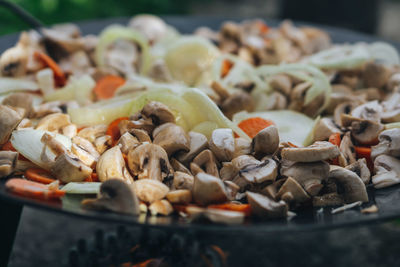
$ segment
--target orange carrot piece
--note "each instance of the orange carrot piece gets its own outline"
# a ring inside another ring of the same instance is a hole
[[[120,136],[120,131],[118,126],[121,121],[130,119],[127,117],[122,117],[116,119],[110,123],[105,134],[111,136],[112,140],[112,145],[115,145],[118,141],[121,135]]]
[[[371,158],[371,147],[367,147],[355,146],[355,150],[357,158],[357,159],[361,158],[365,158],[367,163],[367,165],[371,172],[372,171],[373,171],[374,166],[373,162]]]
[[[226,60],[223,61],[221,67],[221,77],[223,78],[227,75],[228,75],[229,72],[234,65],[232,62],[226,59]]]
[[[52,177],[51,173],[46,170],[39,168],[30,168],[25,171],[25,177],[30,180],[33,181],[44,184],[49,184],[55,181],[55,178]]]
[[[244,216],[250,216],[251,214],[250,204],[236,204],[228,203],[226,204],[217,204],[209,205],[208,208],[220,209],[225,210],[233,211],[242,212],[246,215]]]
[[[341,142],[341,138],[340,133],[335,133],[331,134],[329,138],[329,142],[339,147]],[[339,158],[337,157],[333,159],[329,162],[334,165],[339,165]]]
[[[108,99],[113,97],[118,87],[122,86],[126,81],[122,77],[115,75],[108,75],[101,78],[97,81],[96,85],[93,90],[97,98],[101,100]]]
[[[261,34],[265,34],[268,33],[269,29],[269,27],[263,22],[260,21],[257,23]]]
[[[65,195],[65,191],[61,190],[51,190],[45,185],[40,183],[27,180],[20,178],[13,178],[8,180],[5,185],[7,189],[13,193],[23,196],[33,198],[45,200],[53,200],[61,198]]]
[[[41,52],[37,51],[34,52],[34,57],[39,61],[43,63],[46,67],[48,67],[53,70],[54,75],[55,83],[57,87],[61,87],[65,85],[66,83],[66,77],[64,73],[60,67],[52,58],[45,54]]]
[[[98,176],[96,172],[92,172],[91,176],[85,179],[84,182],[99,182]]]
[[[275,124],[273,121],[264,119],[259,117],[253,117],[242,121],[238,124],[239,128],[240,128],[251,138],[255,137],[259,131],[260,131],[267,127]]]
[[[17,152],[17,151],[13,146],[11,142],[12,141],[7,141],[1,148],[0,150],[7,151],[12,151]],[[21,160],[29,161],[28,159],[23,156],[23,155],[19,153],[18,155],[18,159]]]

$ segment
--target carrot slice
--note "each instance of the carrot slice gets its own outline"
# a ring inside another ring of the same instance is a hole
[[[7,189],[13,193],[23,196],[33,198],[45,200],[53,200],[61,198],[65,195],[65,191],[61,190],[50,190],[46,185],[39,183],[27,180],[20,178],[13,178],[8,180],[5,185]]]
[[[228,75],[229,72],[234,65],[232,62],[226,59],[224,60],[223,61],[221,67],[221,77],[223,78],[227,75]]]
[[[252,138],[256,136],[258,132],[269,126],[274,125],[276,124],[273,121],[264,119],[259,117],[252,117],[254,118],[249,118],[240,122],[238,125],[248,136]]]
[[[103,77],[98,80],[94,89],[93,89],[95,94],[97,98],[101,100],[108,99],[113,97],[117,89],[126,82],[122,77],[115,75],[108,75]]]
[[[357,159],[361,158],[365,158],[367,163],[367,165],[371,172],[374,168],[373,160],[372,162],[371,155],[371,147],[367,147],[355,146],[355,150],[357,158]]]
[[[52,177],[51,173],[46,170],[39,168],[30,168],[25,171],[25,177],[30,180],[40,183],[45,184],[49,184],[55,181],[56,180]]]
[[[335,133],[331,134],[329,138],[329,142],[339,147],[341,142],[341,140],[340,133]],[[339,165],[339,158],[337,157],[333,159],[329,162],[334,165]]]
[[[85,179],[84,182],[99,182],[98,176],[96,172],[92,172],[91,176]]]
[[[61,87],[65,85],[66,83],[66,77],[64,73],[60,67],[52,58],[45,54],[41,52],[37,51],[34,52],[34,57],[39,61],[43,63],[46,67],[48,67],[53,70],[55,82],[57,87]]]
[[[268,33],[269,29],[269,27],[263,22],[260,21],[257,23],[261,34],[265,34]]]
[[[0,150],[7,151],[12,151],[17,152],[17,151],[13,146],[11,142],[12,141],[7,141],[1,148]],[[28,159],[23,156],[23,155],[19,153],[18,155],[18,159],[21,160],[29,161]]]
[[[225,210],[233,211],[242,212],[246,215],[244,216],[250,216],[251,214],[250,204],[238,204],[228,203],[226,204],[217,204],[209,205],[208,208],[220,209]]]
[[[130,119],[127,117],[122,117],[116,119],[110,123],[105,134],[111,136],[112,140],[112,145],[115,145],[118,141],[121,136],[120,134],[120,130],[118,126],[121,121]]]

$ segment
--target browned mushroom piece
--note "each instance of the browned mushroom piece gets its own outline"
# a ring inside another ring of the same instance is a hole
[[[307,43],[306,44],[308,48],[306,50],[312,52],[310,53],[314,53],[328,48],[331,44],[331,39],[329,35],[325,32],[319,29],[312,27],[301,27],[300,30],[305,34],[307,39]]]
[[[322,182],[328,178],[329,170],[329,164],[323,161],[317,162],[295,162],[297,163],[289,162],[283,162],[280,172],[282,176],[291,177],[301,184],[307,193],[313,196],[317,195],[322,188],[323,187]]]
[[[190,144],[189,146],[190,148],[188,152],[182,152],[178,153],[177,158],[178,160],[184,164],[189,164],[201,151],[205,150],[208,146],[208,141],[205,135],[204,135],[200,133],[190,131],[188,134],[190,140]]]
[[[133,179],[129,172],[127,168],[121,151],[119,146],[114,146],[103,153],[99,159],[96,165],[96,172],[100,181],[103,182],[109,179],[114,178],[118,178],[123,180],[129,184],[133,184]]]
[[[384,128],[384,126],[380,123],[372,121],[366,120],[363,120],[359,121],[353,121],[351,124],[351,134],[352,136],[358,143],[363,144],[371,144],[375,142],[378,138],[379,135]]]
[[[351,112],[351,116],[365,120],[368,120],[376,122],[380,122],[383,109],[381,105],[379,104],[377,100],[374,100],[358,106],[354,108]]]
[[[192,192],[194,201],[201,205],[205,205],[218,203],[222,203],[228,200],[227,192],[223,183],[220,179],[214,176],[204,173],[198,173],[195,177]]]
[[[160,146],[154,144],[144,143],[137,147],[133,150],[129,151],[128,156],[128,163],[129,169],[133,175],[139,179],[147,178],[162,181],[173,174],[173,170],[169,162],[168,156],[164,149]]]
[[[394,129],[389,129],[381,132],[378,138],[379,142],[378,144],[372,147],[371,154],[371,158],[373,159],[382,154],[384,154],[396,157],[400,157],[400,129],[398,128],[392,128]]]
[[[25,111],[24,117],[29,117],[32,115],[33,111],[33,95],[28,93],[13,93],[3,99],[2,103],[3,105],[7,105],[12,107],[23,108]]]
[[[287,204],[283,201],[276,202],[273,200],[265,196],[260,194],[247,191],[246,193],[247,199],[251,207],[252,215],[263,218],[284,218],[287,216],[288,208]]]
[[[382,88],[388,81],[390,77],[391,73],[391,71],[385,65],[373,62],[371,62],[366,64],[365,69],[364,67],[363,78],[364,84],[368,87]]]
[[[254,110],[254,106],[255,106],[253,98],[251,97],[249,93],[243,91],[239,91],[234,93],[229,96],[222,102],[221,107],[222,112],[229,118],[231,119],[235,113],[245,110],[246,111],[251,112]]]
[[[253,138],[252,143],[252,149],[257,157],[263,157],[263,156],[272,154],[278,149],[279,143],[279,136],[278,131],[276,127],[272,125],[258,132],[256,136]]]
[[[153,132],[153,143],[160,146],[167,152],[168,156],[170,156],[177,152],[182,151],[186,152],[190,150],[190,141],[189,137],[183,129],[183,128],[173,123],[164,123],[156,128]]]
[[[225,128],[220,128],[222,129],[217,129],[213,131],[209,142],[209,146],[211,150],[215,155],[218,160],[222,162],[226,162],[232,160],[233,156],[235,152],[235,141],[234,137],[233,132],[231,129]]]
[[[319,196],[314,196],[313,199],[313,206],[316,207],[336,206],[341,205],[345,203],[343,197],[336,192],[331,192],[333,193],[329,193]]]
[[[191,170],[194,175],[195,173],[192,168],[196,165],[203,171],[208,174],[212,175],[216,177],[219,177],[218,167],[217,165],[218,163],[212,151],[207,149],[206,149],[196,156],[193,161],[191,165]]]
[[[15,170],[18,156],[18,153],[13,151],[0,151],[0,178],[6,177],[12,174],[14,171]]]
[[[120,147],[122,153],[127,154],[129,153],[129,151],[137,147],[140,143],[137,138],[133,136],[128,132],[127,132],[121,136],[118,142],[118,146]]]
[[[2,145],[7,142],[12,132],[17,126],[23,118],[23,117],[20,113],[8,106],[4,105],[0,105],[0,145]]]
[[[141,179],[134,182],[134,184],[135,192],[140,200],[146,203],[152,203],[159,200],[163,199],[168,194],[169,190],[168,186],[157,180],[151,179]]]
[[[44,117],[40,120],[39,121],[36,126],[36,129],[40,130],[44,130],[52,132],[60,132],[62,128],[71,124],[71,123],[69,115],[60,113],[53,113],[55,114],[51,114]]]
[[[157,126],[162,124],[165,123],[170,122],[175,123],[175,117],[170,109],[164,104],[159,102],[152,101],[150,102],[144,106],[141,112],[144,116],[149,118],[152,120],[153,124]]]
[[[329,142],[323,141],[318,141],[313,144],[307,147],[289,147],[283,148],[281,153],[282,159],[297,162],[315,162],[323,160],[331,159],[339,156],[339,151],[338,147],[334,145]]]
[[[394,157],[387,155],[383,154],[376,157],[374,161],[374,165],[375,175],[371,178],[375,188],[384,188],[396,184],[400,183],[400,160]]]
[[[285,201],[287,203],[293,203],[300,204],[309,200],[310,199],[309,195],[305,192],[303,188],[297,181],[290,177],[288,177],[284,183],[282,185],[276,195],[276,199]]]
[[[351,140],[350,133],[351,132],[347,132],[342,138],[339,148],[340,152],[340,154],[338,158],[340,166],[344,167],[348,165],[356,162],[356,157],[355,148]]]
[[[342,132],[335,124],[332,119],[328,118],[321,118],[316,125],[313,131],[314,137],[314,141],[324,141],[328,140],[331,135],[335,133],[337,133],[341,134]]]
[[[87,199],[83,200],[82,204],[85,209],[103,210],[110,211],[127,214],[135,215],[139,215],[139,202],[133,186],[128,184],[120,179],[110,179],[102,183],[99,194],[97,199]]]
[[[54,176],[62,182],[66,183],[71,182],[81,182],[90,177],[92,173],[92,169],[86,165],[81,161],[77,158],[72,157],[66,153],[64,153],[57,157],[54,163],[51,167],[50,170]]]
[[[359,176],[364,183],[364,184],[368,184],[370,182],[371,174],[369,169],[365,158],[361,158],[351,164],[346,166],[345,168],[354,172]]]
[[[178,190],[181,189],[185,189],[192,190],[194,181],[194,177],[190,174],[178,171],[175,171],[173,181],[173,187]]]

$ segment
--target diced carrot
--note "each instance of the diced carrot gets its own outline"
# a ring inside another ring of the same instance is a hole
[[[96,172],[92,172],[91,176],[85,179],[84,182],[99,182],[98,176]]]
[[[115,75],[108,75],[101,78],[97,81],[96,85],[93,90],[97,98],[101,100],[108,99],[113,97],[117,89],[126,82],[122,77]]]
[[[60,67],[52,58],[45,54],[41,52],[37,51],[35,51],[34,56],[38,61],[42,62],[45,66],[51,68],[54,74],[55,83],[57,87],[61,87],[65,85],[66,83],[66,77],[64,73]]]
[[[5,185],[7,189],[13,193],[23,196],[33,198],[45,200],[53,200],[61,198],[65,195],[65,191],[61,190],[51,190],[45,185],[40,183],[27,180],[20,178],[13,178],[8,180]]]
[[[251,214],[250,204],[236,204],[228,203],[226,204],[217,204],[209,205],[208,208],[209,208],[219,209],[232,211],[243,212],[246,216],[250,216]]]
[[[289,141],[287,143],[290,147],[297,148],[298,148],[298,146]]]
[[[223,78],[227,75],[228,75],[229,72],[234,65],[232,62],[226,59],[224,60],[223,61],[221,67],[221,77]]]
[[[259,29],[261,34],[265,34],[268,33],[269,29],[269,27],[263,22],[259,21],[258,24]]]
[[[329,138],[329,142],[339,147],[341,142],[341,138],[340,133],[335,133],[331,134]],[[335,158],[330,160],[330,163],[334,165],[339,165],[339,158],[337,157]]]
[[[39,168],[30,168],[25,171],[25,177],[30,180],[44,184],[49,184],[55,181],[55,178],[52,177],[51,173],[46,170]]]
[[[241,128],[248,136],[252,138],[256,136],[258,132],[269,126],[274,125],[276,124],[273,121],[264,119],[259,117],[253,117],[242,121],[238,124],[239,128]]]
[[[374,166],[373,162],[371,158],[371,147],[367,147],[355,146],[355,150],[357,158],[357,159],[364,158],[366,159],[367,165],[371,172],[372,171],[373,171]]]
[[[116,119],[110,123],[105,134],[111,136],[112,140],[112,145],[115,145],[118,141],[121,135],[120,134],[120,130],[118,126],[121,121],[130,119],[127,117],[122,117]]]
[[[142,262],[132,265],[132,267],[146,267],[151,265],[151,263],[155,260],[153,259],[150,259],[146,260]]]

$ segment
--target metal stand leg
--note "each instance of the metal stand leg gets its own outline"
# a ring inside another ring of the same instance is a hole
[[[13,203],[4,201],[0,199],[0,240],[1,244],[0,259],[0,266],[7,266],[9,259],[13,246],[14,241],[18,227],[21,213],[24,206]]]

